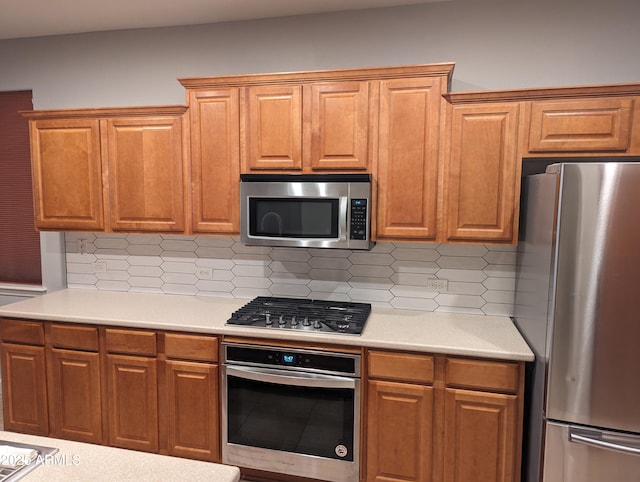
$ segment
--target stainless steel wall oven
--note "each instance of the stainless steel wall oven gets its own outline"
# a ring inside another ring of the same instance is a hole
[[[357,482],[359,478],[360,452],[360,410],[361,386],[360,381],[361,359],[357,354],[327,352],[316,350],[278,348],[244,344],[224,343],[223,347],[222,388],[222,462],[230,464],[266,471],[339,482]]]

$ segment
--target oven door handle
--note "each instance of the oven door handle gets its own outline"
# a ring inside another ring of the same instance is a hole
[[[284,385],[295,386],[325,388],[356,388],[356,379],[344,377],[298,372],[287,372],[265,368],[255,367],[233,366],[225,365],[226,375],[257,381]]]

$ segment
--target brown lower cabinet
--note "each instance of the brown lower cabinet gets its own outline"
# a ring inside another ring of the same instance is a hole
[[[36,321],[0,319],[0,347],[5,430],[82,441],[209,461],[220,462],[219,391],[219,340],[217,336]],[[524,363],[376,349],[365,350],[365,367],[363,379],[363,459],[361,481],[369,482],[519,482],[520,472],[524,382]]]
[[[365,464],[365,480],[369,482],[432,481],[455,482],[518,482],[520,478],[524,373],[524,363],[406,353],[376,350],[368,350],[367,355],[368,377]]]
[[[100,327],[85,325],[0,319],[0,352],[2,364],[2,392],[4,407],[4,429],[11,431],[53,437],[216,462],[220,461],[219,439],[218,376],[218,337],[212,336]]]

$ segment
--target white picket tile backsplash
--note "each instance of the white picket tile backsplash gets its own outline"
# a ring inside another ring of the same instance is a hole
[[[259,296],[287,296],[348,301],[370,302],[375,306],[404,309],[498,315],[512,315],[515,284],[516,249],[510,246],[421,244],[417,243],[379,243],[370,251],[249,247],[242,244],[234,237],[177,236],[66,233],[67,285],[72,288],[243,298]],[[447,289],[440,292],[427,287],[427,283],[433,279],[448,280]],[[80,239],[86,240],[86,251],[80,253]]]

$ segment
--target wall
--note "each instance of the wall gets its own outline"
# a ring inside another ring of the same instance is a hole
[[[503,1],[453,0],[448,2],[401,7],[196,26],[135,30],[0,41],[0,90],[33,89],[35,109],[137,105],[185,104],[185,93],[176,79],[181,77],[445,62],[454,61],[456,65],[452,87],[453,91],[567,85],[640,82],[640,63],[635,61],[640,35],[636,20],[640,17],[640,3],[626,0],[515,0]],[[46,253],[50,261],[45,274],[54,280],[65,279],[64,266],[76,269],[75,260],[65,265],[63,248]],[[427,300],[436,299],[437,309],[447,306],[425,291],[423,304],[433,306]],[[477,287],[471,296],[491,297]],[[486,269],[474,266],[470,270],[486,276]],[[425,256],[435,256],[432,246],[425,246]],[[69,281],[75,286],[78,273],[70,272]],[[383,288],[393,295],[402,289],[392,287]],[[473,309],[482,309],[481,300],[475,299]],[[236,263],[236,251],[227,261]],[[437,251],[460,248],[436,247]],[[463,257],[457,250],[453,257]],[[57,280],[50,287],[59,288]],[[473,258],[486,259],[486,254]],[[375,249],[394,249],[383,246]]]
[[[315,249],[246,247],[237,238],[215,237],[66,233],[68,284],[73,288],[241,298],[249,299],[258,296],[287,296],[365,302],[376,306],[429,311],[448,311],[479,314],[512,315],[514,292],[515,248],[508,246],[413,244],[380,242],[370,251]],[[439,291],[428,288],[432,280],[448,280],[448,287]]]

